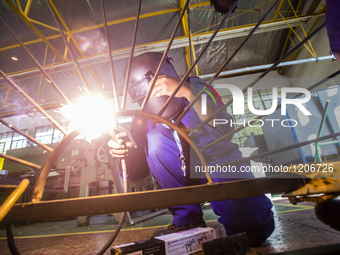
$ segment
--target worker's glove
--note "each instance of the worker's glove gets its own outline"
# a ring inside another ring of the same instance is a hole
[[[126,158],[133,147],[133,146],[132,142],[128,141],[125,142],[121,139],[117,139],[116,141],[110,140],[108,143],[109,148],[110,148],[109,152],[111,156],[115,158],[120,159]]]

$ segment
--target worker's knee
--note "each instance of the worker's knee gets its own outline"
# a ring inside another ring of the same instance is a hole
[[[255,247],[260,245],[264,243],[267,239],[273,232],[275,228],[275,224],[273,214],[271,214],[266,220],[265,222],[256,226],[247,232],[248,239],[250,246]]]
[[[172,151],[167,148],[173,144],[173,143],[169,141],[174,139],[173,138],[171,132],[166,128],[161,126],[150,130],[147,134],[147,142],[148,140],[147,146],[147,150],[149,154],[148,156],[156,155],[163,152],[168,151],[166,152],[170,152]]]

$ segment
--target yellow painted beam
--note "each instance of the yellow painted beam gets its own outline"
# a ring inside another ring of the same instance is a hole
[[[27,16],[29,12],[32,2],[32,0],[28,0],[25,8],[24,14]]]
[[[241,26],[221,29],[220,33],[224,33],[227,32],[231,34],[234,34],[236,30],[245,29],[251,29],[255,24],[250,24]],[[164,40],[160,41],[137,45],[136,48],[143,48],[147,50],[154,47],[156,45],[162,44],[166,45],[169,40]],[[96,55],[87,56],[82,58],[78,58],[78,61],[89,59],[101,59],[107,53],[94,54]],[[16,76],[21,75],[25,73],[32,73],[36,71],[36,67],[31,69],[15,72],[8,74],[10,76]],[[300,15],[299,18],[306,19],[316,18],[324,16],[325,12],[320,12],[322,13],[318,13],[310,15]],[[261,25],[266,25],[277,24],[281,22],[290,22],[296,19],[294,18],[288,18],[284,21],[282,20],[262,22],[264,23]],[[112,54],[121,54],[119,53],[126,54],[122,52],[127,52],[130,48],[121,48],[116,50],[112,51]],[[207,35],[208,37],[213,32],[203,32],[205,33],[195,34],[193,42],[197,38]],[[71,63],[71,61],[68,61],[62,64],[60,63],[55,64],[54,68],[57,69],[59,64],[60,65]],[[175,38],[174,43],[177,41],[182,41],[187,38],[181,37]],[[51,64],[43,67],[44,68],[51,68]]]
[[[22,12],[21,3],[20,5],[20,0],[16,0],[17,4],[19,8],[20,12]]]
[[[10,8],[29,26],[41,39],[43,41],[55,52],[60,59],[64,60],[62,55],[59,52],[47,39],[28,19],[24,14],[22,14],[10,0],[5,0],[5,1]]]
[[[186,0],[179,0],[180,12],[185,12],[185,14],[183,16],[181,23],[183,34],[186,38],[187,37],[189,36],[188,23],[188,15],[186,11],[186,10],[183,9],[185,5]],[[184,46],[185,52],[185,56],[186,60],[187,70],[191,67],[191,58],[190,49],[187,45],[185,48]]]
[[[46,24],[30,18],[28,16],[28,20],[32,23],[39,25],[43,27],[45,27],[55,31],[59,32],[59,30],[57,28]]]
[[[66,29],[68,43],[70,39],[72,41],[75,46],[75,47],[82,57],[84,57],[84,55],[77,42],[72,35],[72,33],[69,29],[66,23],[62,17],[54,4],[52,0],[49,0],[51,6],[54,11],[61,22],[64,28]],[[90,74],[92,74],[99,85],[101,83],[97,76],[91,67],[89,69]],[[65,52],[64,56],[66,59],[67,55],[67,47],[65,47]],[[90,82],[89,84],[91,84]]]
[[[151,17],[155,16],[169,13],[176,12],[180,10],[179,8],[173,8],[175,9],[164,10],[140,15],[140,19],[145,18]],[[104,27],[104,24],[97,24],[99,25],[90,26],[71,31],[70,32],[72,35],[83,32],[89,31],[100,28]],[[130,17],[113,21],[107,23],[108,27],[109,26],[115,25],[135,20],[135,16],[131,17]],[[0,51],[2,51],[20,47],[20,45],[18,44],[0,48]],[[36,43],[43,41],[42,39],[36,39],[38,40],[33,40],[23,43],[26,45],[28,45]],[[55,39],[61,37],[61,35],[57,34],[59,35],[49,36],[51,37],[45,37],[49,40]],[[10,0],[6,0],[4,1],[8,1]],[[51,28],[51,29],[55,30],[52,28]]]
[[[281,0],[281,1],[278,7],[274,17],[273,20],[276,20],[279,13],[285,0]]]

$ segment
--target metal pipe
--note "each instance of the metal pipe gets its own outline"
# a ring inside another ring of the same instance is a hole
[[[143,111],[151,95],[153,89],[155,85],[157,78],[158,78],[161,67],[165,60],[167,56],[169,50],[175,37],[176,32],[181,23],[181,19],[182,20],[190,0],[187,0],[184,7],[183,6],[183,10],[176,24],[173,32],[170,38],[166,48],[164,52],[161,60],[155,74],[154,73],[154,77],[151,83],[147,94],[143,102],[141,107],[141,111]]]
[[[2,204],[0,207],[0,223],[4,217],[5,217],[22,194],[26,189],[29,183],[29,179],[25,179],[20,182],[20,183],[16,188],[7,198]]]
[[[314,143],[331,138],[335,137],[340,135],[340,131],[336,133],[331,134],[321,137],[317,138],[307,141],[302,142],[295,144],[290,145],[277,149],[262,153],[258,154],[245,158],[243,158],[231,161],[224,164],[221,164],[221,166],[236,165],[241,163],[246,162],[250,160],[275,154],[285,151],[293,149]]]
[[[179,205],[194,204],[209,201],[215,201],[262,195],[266,193],[280,193],[297,189],[305,184],[306,179],[298,175],[291,174],[287,175],[281,175],[282,178],[260,178],[234,181],[192,186],[177,188],[120,194],[113,194],[109,195],[48,201],[42,201],[35,203],[30,203],[18,204],[14,206],[9,214],[3,220],[4,223],[13,222],[32,222],[50,219],[67,218],[88,215],[94,215],[128,211],[137,211],[149,209],[164,208]]]
[[[259,76],[252,82],[246,86],[243,90],[243,94],[247,89],[247,88],[252,87],[264,77],[271,71],[287,58],[296,50],[309,40],[315,35],[323,28],[325,27],[325,23],[315,30],[307,37],[303,40],[291,50],[284,56],[277,61],[269,68]],[[215,113],[210,116],[204,121],[195,129],[192,131],[190,135],[194,135],[196,133],[203,127],[208,123],[221,112],[227,108],[232,102],[232,98],[231,100],[218,109]],[[224,139],[222,136],[220,139]]]
[[[194,62],[191,66],[187,71],[186,73],[182,78],[177,87],[172,93],[167,100],[157,115],[160,116],[161,116],[177,93],[182,86],[185,81],[190,74],[193,69],[196,65],[207,49],[208,48],[215,37],[224,23],[225,21],[233,11],[235,7],[236,7],[240,0],[236,1],[235,1],[234,5],[230,8],[228,12],[224,17],[217,28],[212,35],[209,40],[205,45],[199,54]]]
[[[82,82],[88,93],[90,93],[90,88],[82,71],[72,47],[71,46],[68,42],[65,36],[61,26],[59,22],[49,1],[50,0],[45,0],[52,16],[58,28],[65,45],[69,50],[69,53],[72,59],[76,69],[82,81]]]
[[[39,69],[43,75],[44,75],[48,82],[50,82],[53,87],[54,87],[61,97],[65,100],[67,104],[71,104],[67,97],[65,95],[55,83],[51,77],[43,68],[37,60],[33,55],[23,43],[16,35],[14,32],[0,15],[0,19],[10,32],[17,41],[25,51],[28,55],[33,61]]]
[[[112,244],[118,235],[120,230],[121,230],[123,224],[126,217],[127,213],[125,210],[121,215],[120,219],[118,223],[114,233],[102,248],[97,254],[97,255],[101,255],[105,253],[105,252]],[[128,193],[127,173],[127,171],[125,159],[121,159],[121,163],[123,176],[123,183],[124,193]]]
[[[277,0],[274,4],[261,19],[257,24],[250,32],[248,35],[237,48],[212,77],[207,83],[207,85],[210,85],[218,76],[222,71],[224,67],[230,63],[230,62],[244,45],[250,38],[252,36],[262,23],[268,16],[278,3],[278,2],[282,0]],[[203,90],[201,90],[190,103],[188,106],[175,121],[178,124],[189,111],[198,100],[201,95],[203,92]]]
[[[39,170],[41,169],[41,166],[21,159],[19,159],[15,157],[0,153],[0,157],[7,159],[20,164],[25,165],[32,168]]]
[[[322,118],[320,123],[319,128],[317,135],[317,139],[318,138],[320,137],[323,130],[324,124],[326,120],[327,114],[329,107],[330,100],[326,100],[324,108],[322,115]],[[319,153],[319,144],[317,141],[315,144],[315,163],[318,160],[320,162],[322,161],[321,157]]]
[[[21,130],[8,123],[8,122],[1,118],[0,117],[0,122],[2,123],[9,128],[16,132],[25,137],[32,142],[38,145],[44,149],[50,152],[54,149],[42,143],[33,137],[27,134]]]
[[[18,92],[28,101],[41,113],[56,127],[64,134],[66,134],[66,131],[45,111],[27,94],[12,80],[0,69],[0,74],[8,81],[12,88]]]
[[[134,33],[131,47],[130,52],[128,64],[126,73],[124,89],[123,93],[122,104],[121,109],[123,110],[125,109],[127,93],[130,76],[132,61],[133,58],[136,41],[136,39],[138,28],[140,13],[141,8],[141,4],[142,0],[139,0],[138,5],[137,13],[136,18],[134,30]]]
[[[248,126],[248,123],[245,124],[247,125],[241,126],[228,133],[222,137],[209,144],[202,149],[203,151],[213,146],[221,141],[225,139],[231,139],[232,136]],[[315,84],[306,89],[310,91],[332,78],[340,74],[340,70],[338,70],[325,78],[321,80]],[[265,116],[258,116],[252,119],[257,120],[264,118],[263,117]],[[296,94],[296,95],[291,98],[296,98],[302,95],[303,94]],[[277,108],[278,110],[281,106],[281,105],[280,103]]]
[[[283,62],[277,65],[277,67],[290,66],[294,65],[307,63],[316,62],[327,60],[333,60],[335,59],[334,55],[330,55],[328,56],[324,56],[320,57],[303,59],[299,60],[289,61]],[[220,76],[224,76],[242,73],[247,72],[257,71],[269,68],[273,65],[273,63],[271,64],[261,65],[236,69],[222,72],[221,71]],[[211,77],[215,74],[207,74],[198,76],[202,79],[206,79]]]
[[[318,142],[319,146],[329,145],[338,144],[340,143],[340,140],[336,140],[327,142],[319,143]]]
[[[113,94],[115,102],[116,110],[118,111],[120,110],[119,101],[116,84],[115,76],[114,71],[114,67],[112,57],[110,40],[108,30],[106,15],[104,5],[103,0],[101,0],[101,4],[102,12],[104,27],[105,35],[108,46],[108,55],[109,65],[111,77],[111,81],[113,90]]]

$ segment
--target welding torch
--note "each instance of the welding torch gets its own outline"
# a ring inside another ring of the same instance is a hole
[[[122,145],[122,144],[126,145],[127,142],[131,142],[134,148],[137,148],[137,144],[135,140],[128,129],[119,125],[115,127],[114,131],[114,135],[117,142]],[[126,161],[123,157],[121,160],[121,168],[123,176],[123,178],[124,184],[123,182],[124,189],[124,193],[127,193],[127,174]]]

